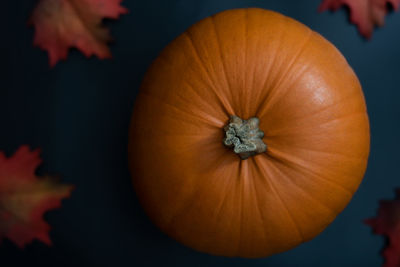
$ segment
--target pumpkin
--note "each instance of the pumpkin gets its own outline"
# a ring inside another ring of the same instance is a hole
[[[253,258],[267,256],[287,250],[313,238],[326,228],[348,204],[363,178],[369,153],[369,125],[363,93],[357,77],[343,56],[331,43],[301,23],[275,12],[254,8],[225,11],[198,22],[166,47],[148,70],[138,94],[132,116],[129,140],[129,163],[134,186],[141,204],[152,221],[169,236],[196,250],[216,255]]]

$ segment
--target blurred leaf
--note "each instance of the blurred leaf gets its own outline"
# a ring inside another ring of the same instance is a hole
[[[384,18],[388,11],[388,4],[390,4],[396,11],[400,4],[400,0],[323,0],[319,8],[319,12],[322,12],[328,9],[335,11],[343,5],[349,6],[350,12],[350,21],[355,24],[356,24],[362,36],[369,39],[372,35],[373,30],[375,26],[384,26]]]
[[[41,162],[39,155],[39,150],[30,151],[27,146],[21,146],[12,157],[8,158],[0,151],[0,243],[5,237],[14,242],[17,246],[22,247],[34,239],[37,239],[51,246],[51,241],[48,234],[50,227],[43,219],[43,214],[49,210],[60,207],[62,199],[69,196],[72,190],[72,186],[58,184],[55,180],[49,177],[38,178],[34,173],[36,168]]]
[[[69,48],[73,47],[77,48],[88,57],[95,55],[101,59],[111,58],[111,53],[107,45],[111,38],[108,30],[102,23],[102,19],[106,18],[117,19],[121,15],[129,11],[120,5],[122,0],[40,0],[33,12],[30,22],[35,28],[34,44],[48,51],[50,66],[54,66],[59,60],[67,58]]]
[[[371,226],[376,234],[385,235],[388,239],[388,246],[384,249],[383,254],[385,261],[384,267],[400,267],[400,188],[396,190],[396,198],[391,201],[385,200],[381,201],[377,217],[365,220],[365,223]]]

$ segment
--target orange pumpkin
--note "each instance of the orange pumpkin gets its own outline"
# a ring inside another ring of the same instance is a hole
[[[152,221],[171,237],[197,250],[217,255],[247,257],[262,257],[287,250],[314,237],[326,228],[349,202],[359,185],[365,172],[369,150],[369,125],[363,93],[356,75],[338,50],[328,41],[299,22],[272,11],[251,8],[226,11],[205,19],[194,25],[165,48],[146,74],[135,104],[131,125],[129,151],[130,165],[134,186],[141,203]]]

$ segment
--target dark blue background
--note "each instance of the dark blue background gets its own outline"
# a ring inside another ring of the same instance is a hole
[[[36,241],[22,251],[6,240],[0,247],[0,266],[18,266],[336,266],[380,266],[383,261],[379,253],[384,244],[384,238],[372,234],[371,229],[362,223],[363,219],[374,216],[380,199],[390,199],[394,197],[393,189],[400,184],[398,172],[399,164],[400,75],[399,71],[400,53],[400,14],[392,13],[386,18],[386,26],[377,30],[370,42],[366,42],[358,34],[355,26],[349,24],[346,11],[316,13],[320,0],[297,1],[283,0],[168,0],[126,1],[122,4],[132,11],[117,21],[107,21],[117,42],[111,48],[115,59],[102,61],[95,58],[87,59],[74,49],[66,60],[50,70],[46,52],[32,46],[33,30],[25,25],[36,1],[23,0],[2,2],[2,16],[6,18],[1,27],[0,139],[0,148],[10,155],[22,144],[29,144],[32,148],[42,147],[44,163],[38,173],[60,173],[64,182],[77,185],[70,199],[63,201],[62,209],[50,212],[45,217],[52,226],[51,236],[55,246],[48,247]],[[370,160],[365,178],[350,204],[324,232],[313,240],[285,253],[263,259],[247,260],[211,256],[193,251],[168,238],[150,223],[139,205],[131,185],[127,164],[128,125],[135,96],[146,69],[163,47],[192,24],[205,17],[220,11],[239,7],[260,7],[274,10],[299,20],[324,36],[339,48],[356,72],[363,86],[369,111],[372,136]]]

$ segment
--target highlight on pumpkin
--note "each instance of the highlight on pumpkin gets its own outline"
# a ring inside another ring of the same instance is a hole
[[[131,122],[129,141],[129,161],[133,184],[142,206],[152,221],[166,234],[185,245],[202,252],[231,257],[259,258],[285,251],[313,238],[323,231],[348,204],[363,178],[369,153],[369,123],[362,89],[354,72],[340,52],[329,41],[299,22],[275,12],[256,8],[225,11],[199,21],[169,44],[154,62],[146,74],[136,100]]]

